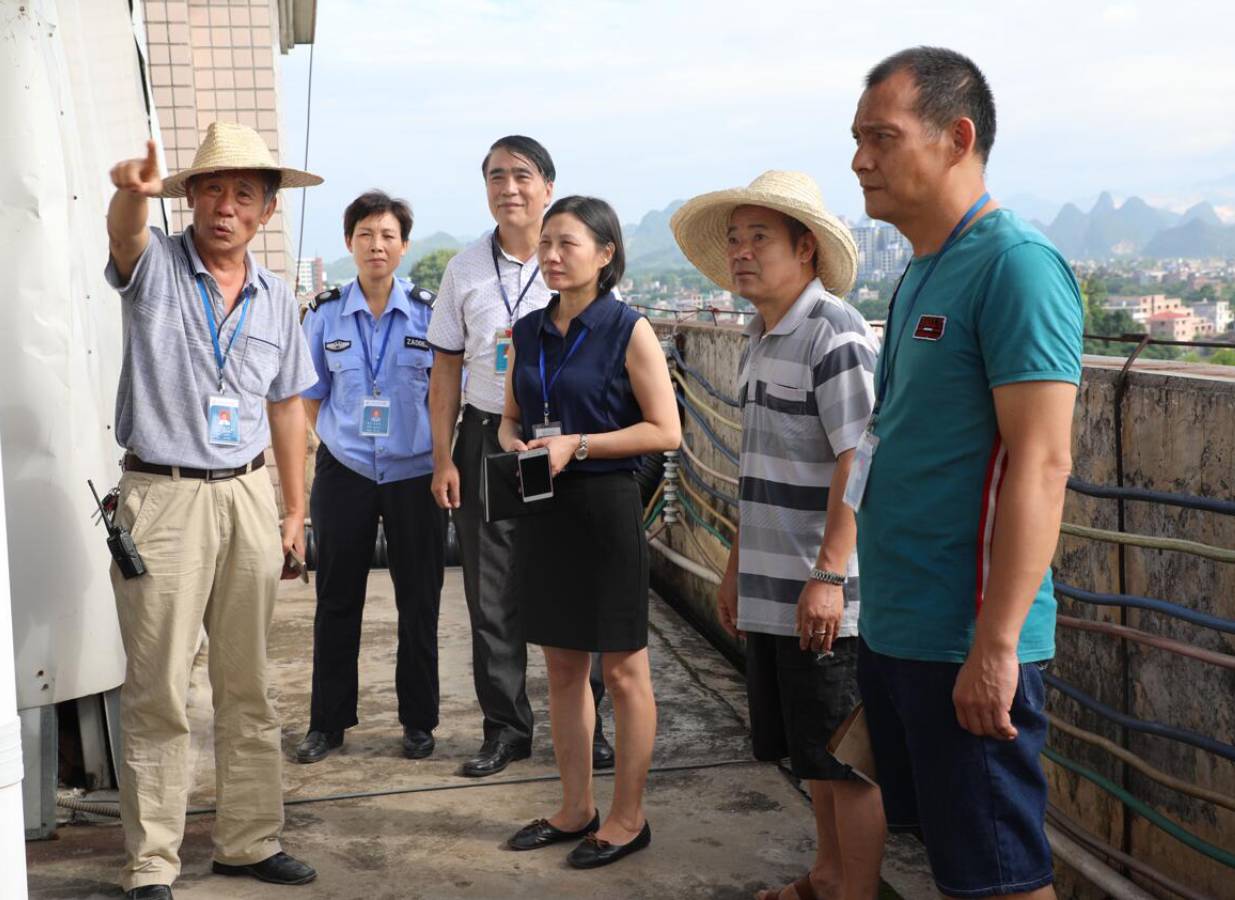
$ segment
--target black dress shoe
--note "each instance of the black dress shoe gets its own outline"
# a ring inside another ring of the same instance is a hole
[[[581,829],[574,831],[562,831],[544,819],[539,819],[522,828],[508,840],[507,845],[510,850],[522,851],[538,849],[557,843],[570,840],[576,840],[598,829],[600,824],[598,810],[591,821]]]
[[[286,885],[298,885],[308,883],[316,878],[317,872],[310,866],[297,860],[284,852],[280,852],[260,862],[248,865],[227,865],[214,860],[212,867],[214,873],[229,876],[250,876],[265,882]]]
[[[472,777],[483,777],[499,773],[505,769],[511,762],[528,758],[531,754],[530,743],[513,744],[496,740],[485,740],[477,756],[466,761],[459,770],[462,775]]]
[[[125,893],[126,900],[172,900],[173,894],[170,885],[145,885],[130,890]]]
[[[601,720],[598,715],[596,721],[592,749],[592,766],[594,770],[609,769],[615,766],[615,752],[605,737],[603,732]]]
[[[425,758],[431,755],[435,748],[435,739],[430,732],[404,727],[402,740],[404,757],[411,759],[418,759]]]
[[[633,840],[625,844],[615,845],[607,841],[598,839],[594,833],[588,834],[584,839],[567,857],[567,861],[573,868],[584,869],[595,868],[611,864],[650,845],[651,841],[650,825],[645,821],[643,828]]]
[[[322,760],[333,750],[342,746],[344,738],[344,731],[326,731],[310,730],[296,748],[296,761],[300,763],[312,763]]]

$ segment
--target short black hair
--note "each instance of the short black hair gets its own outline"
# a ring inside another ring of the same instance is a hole
[[[985,76],[971,59],[953,50],[938,47],[920,46],[901,51],[887,58],[871,69],[866,78],[866,89],[873,88],[901,70],[910,71],[919,90],[914,112],[937,133],[947,128],[958,118],[967,117],[975,123],[975,149],[983,163],[987,163],[996,133],[996,114],[994,98]]]
[[[598,289],[601,295],[609,292],[620,282],[625,270],[625,256],[621,225],[616,212],[606,201],[593,197],[574,195],[557,200],[545,214],[542,226],[555,216],[568,213],[577,217],[591,233],[599,246],[612,245],[614,249],[610,262],[600,270],[598,280]]]
[[[811,229],[801,221],[786,213],[781,213],[789,230],[791,244],[795,252],[801,237],[809,233],[813,235]],[[816,246],[810,261],[811,269],[815,270],[817,266],[819,249],[816,238]]]
[[[399,222],[402,239],[405,243],[409,240],[413,225],[413,214],[410,206],[405,200],[391,197],[381,190],[373,189],[362,194],[350,203],[344,213],[343,221],[345,238],[350,239],[358,223],[371,216],[390,212]]]
[[[555,180],[556,172],[551,156],[539,142],[530,137],[519,135],[509,135],[501,138],[492,144],[482,162],[482,175],[487,176],[487,166],[494,150],[503,149],[510,153],[521,157],[532,163],[546,182],[551,183]]]

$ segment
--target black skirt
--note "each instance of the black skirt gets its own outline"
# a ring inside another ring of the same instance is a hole
[[[647,646],[649,561],[639,489],[631,472],[563,474],[554,480],[555,495],[544,512],[517,520],[514,537],[513,578],[517,601],[527,643],[591,652],[636,651]]]

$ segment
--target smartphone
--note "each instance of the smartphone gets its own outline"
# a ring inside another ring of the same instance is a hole
[[[548,449],[543,447],[518,453],[518,464],[522,496],[524,503],[553,497],[553,488]]]

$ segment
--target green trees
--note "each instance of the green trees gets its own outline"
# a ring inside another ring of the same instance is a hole
[[[448,262],[458,251],[454,249],[437,249],[424,256],[412,267],[409,277],[418,286],[435,292],[439,289],[444,271]]]

